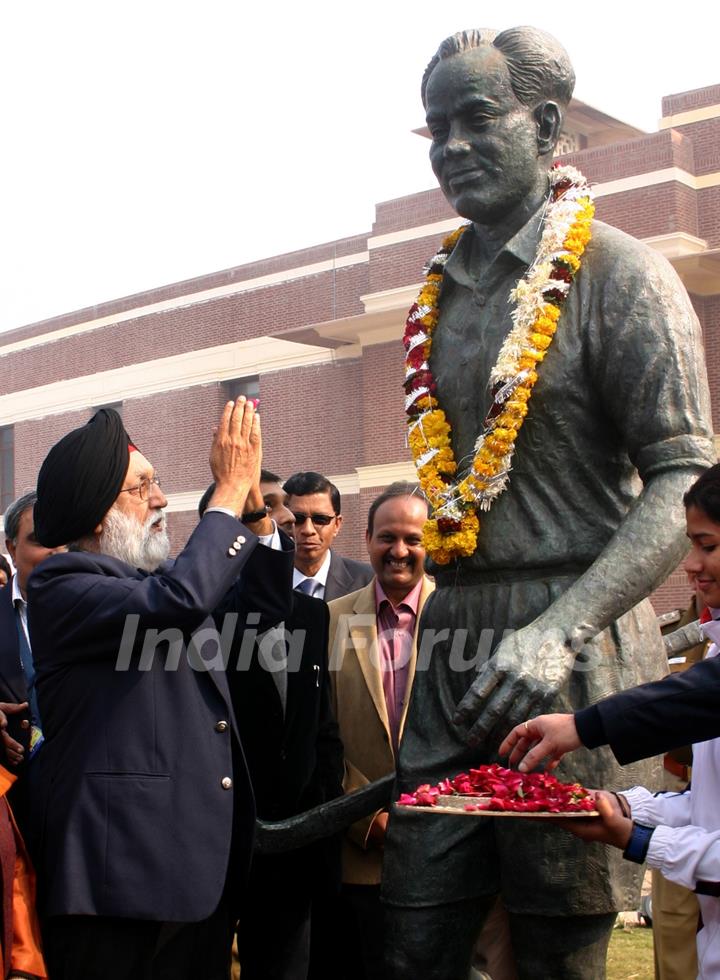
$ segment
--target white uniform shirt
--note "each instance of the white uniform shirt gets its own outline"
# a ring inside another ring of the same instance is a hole
[[[633,819],[639,823],[655,827],[647,854],[647,864],[660,870],[665,877],[693,890],[698,881],[720,882],[720,737],[693,745],[692,788],[683,793],[654,795],[642,787],[635,787],[624,794],[630,803]],[[720,980],[720,897],[698,895],[704,925],[697,936],[699,975],[700,980]],[[717,656],[720,652],[720,621],[715,620],[702,625],[703,632],[712,642],[706,657]],[[720,615],[720,610],[713,610],[714,615]]]

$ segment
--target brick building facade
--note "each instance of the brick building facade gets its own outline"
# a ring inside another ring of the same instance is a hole
[[[342,491],[345,525],[337,542],[340,552],[362,558],[364,515],[373,496],[395,478],[413,477],[404,432],[401,337],[406,312],[417,291],[424,263],[457,219],[437,189],[378,204],[371,232],[259,261],[33,324],[0,336],[0,473],[3,504],[34,485],[38,468],[48,448],[65,432],[86,420],[96,406],[120,403],[129,433],[152,458],[169,499],[169,522],[174,548],[181,546],[196,521],[196,505],[209,479],[207,456],[210,430],[228,396],[246,390],[261,397],[266,466],[286,476],[300,469],[317,469],[329,475]],[[649,242],[672,262],[685,283],[703,327],[713,403],[714,432],[720,433],[720,85],[664,98],[659,132],[645,134],[574,99],[565,125],[562,159],[579,167],[595,183],[597,217]],[[687,587],[680,571],[655,596],[662,610],[686,599]]]

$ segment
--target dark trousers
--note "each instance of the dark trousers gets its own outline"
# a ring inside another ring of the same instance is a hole
[[[361,885],[343,884],[340,906],[342,946],[346,952],[341,972],[343,980],[384,980],[386,974],[384,964],[384,910],[380,900],[380,885]],[[348,951],[352,951],[352,955],[348,955]]]
[[[322,902],[314,901],[312,911],[312,940],[311,961],[308,980],[384,980],[386,973],[384,965],[384,909],[380,901],[380,885],[343,885],[340,895]]]
[[[257,856],[253,860],[246,896],[240,911],[237,934],[238,954],[241,970],[241,980],[307,980],[310,948],[311,894],[313,884],[312,869],[306,866],[305,854],[297,853]]]
[[[167,923],[97,916],[60,916],[47,918],[43,933],[48,971],[53,980],[228,980],[233,923],[227,904],[223,902],[210,918],[197,923]]]

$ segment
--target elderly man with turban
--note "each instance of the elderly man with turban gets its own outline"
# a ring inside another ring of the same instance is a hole
[[[264,628],[286,617],[291,600],[292,556],[265,515],[259,490],[261,447],[259,420],[251,401],[228,402],[212,440],[210,463],[216,488],[206,513],[175,562],[165,562],[169,548],[162,511],[167,502],[151,463],[132,444],[117,413],[101,409],[87,425],[68,434],[49,452],[39,474],[34,531],[43,544],[67,543],[71,550],[44,563],[29,580],[30,625],[45,738],[43,757],[44,829],[39,875],[48,965],[54,980],[147,980],[227,977],[233,919],[251,851],[254,819],[253,799],[223,667],[222,643],[210,615],[231,589],[236,591],[237,628]]]

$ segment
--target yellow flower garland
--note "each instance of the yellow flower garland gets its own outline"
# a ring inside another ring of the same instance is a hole
[[[491,375],[495,393],[494,404],[476,444],[472,466],[456,483],[452,479],[457,471],[450,424],[438,403],[429,363],[433,334],[439,319],[438,300],[443,278],[444,264],[468,226],[462,226],[446,238],[430,265],[425,282],[408,316],[404,340],[406,351],[406,406],[409,428],[408,439],[422,489],[430,503],[434,515],[425,524],[423,542],[430,556],[439,564],[446,564],[454,558],[470,556],[475,552],[480,525],[476,509],[487,510],[506,486],[515,441],[528,411],[528,403],[538,376],[536,369],[546,355],[556,331],[564,299],[581,264],[580,259],[590,238],[594,207],[588,185],[580,173],[569,166],[551,170],[551,192],[536,260],[510,296],[517,302],[513,314],[514,325],[502,347]],[[561,240],[561,249],[552,246]]]

